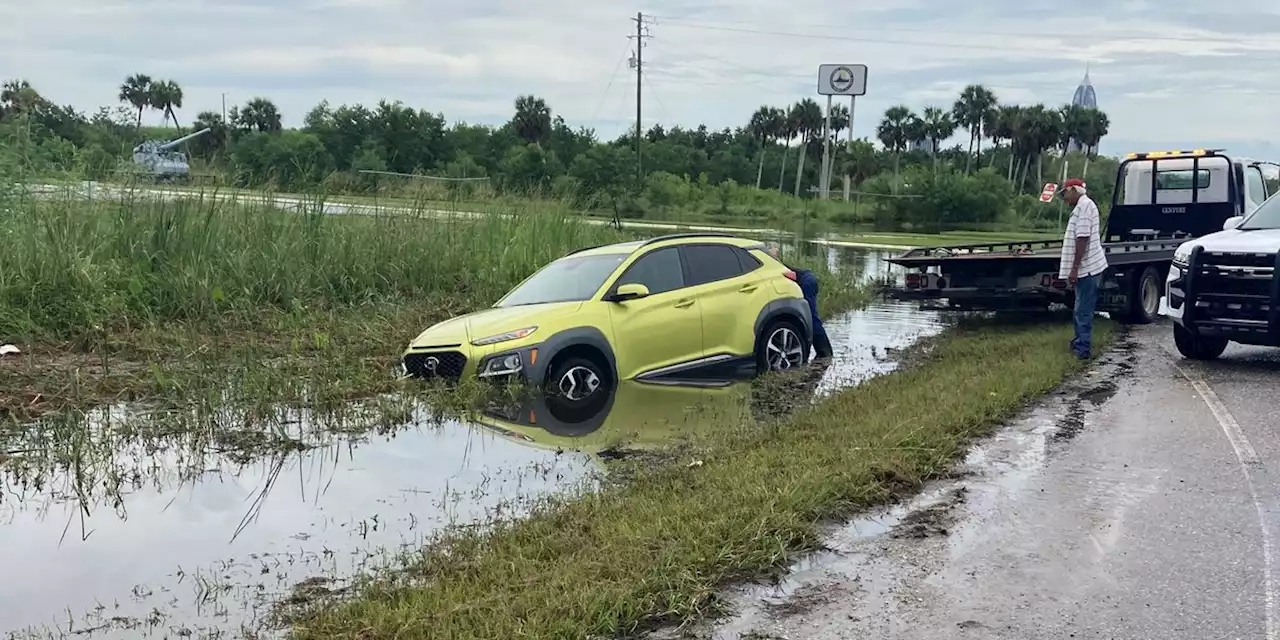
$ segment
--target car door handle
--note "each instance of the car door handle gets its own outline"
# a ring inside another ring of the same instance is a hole
[[[739,288],[738,291],[744,293],[748,293],[753,292],[757,290],[758,286],[753,284],[746,284]]]
[[[673,306],[676,308],[685,308],[693,305],[695,301],[694,299],[683,299],[676,302]]]

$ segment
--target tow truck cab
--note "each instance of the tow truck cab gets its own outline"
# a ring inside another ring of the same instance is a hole
[[[1163,313],[1173,319],[1175,345],[1184,357],[1201,360],[1215,359],[1222,354],[1230,342],[1263,346],[1280,346],[1280,200],[1268,193],[1261,162],[1248,162],[1232,173],[1229,186],[1245,194],[1245,211],[1227,219],[1220,230],[1183,243],[1175,252],[1165,283],[1167,306]],[[1197,184],[1212,183],[1214,176],[1197,174]],[[1191,180],[1189,168],[1179,179]]]

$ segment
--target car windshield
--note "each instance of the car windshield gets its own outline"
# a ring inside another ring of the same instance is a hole
[[[1260,205],[1258,209],[1237,228],[1241,230],[1251,230],[1274,229],[1280,228],[1280,198],[1272,196]]]
[[[611,254],[562,258],[547,265],[507,294],[496,306],[505,307],[556,302],[584,301],[590,298],[625,259],[627,254]]]

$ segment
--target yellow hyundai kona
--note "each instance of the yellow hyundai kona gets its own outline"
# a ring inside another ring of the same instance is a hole
[[[455,381],[463,377],[498,378],[517,376],[568,401],[587,403],[617,381],[630,380],[653,382],[743,374],[748,367],[755,371],[792,369],[807,363],[812,333],[811,317],[794,272],[770,255],[759,241],[714,232],[671,235],[580,250],[545,265],[509,292],[491,308],[446,320],[426,329],[412,341],[401,359],[405,375]]]

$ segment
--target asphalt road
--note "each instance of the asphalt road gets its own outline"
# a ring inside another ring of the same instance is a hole
[[[697,635],[725,638],[1030,639],[1280,639],[1280,568],[1276,568],[1280,523],[1280,350],[1234,347],[1217,363],[1190,363],[1175,355],[1168,325],[1138,328],[1088,374],[973,451],[959,479],[937,486],[914,502],[832,532],[831,551],[808,560],[783,586],[742,590],[731,600],[737,616]]]

